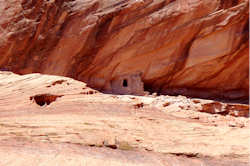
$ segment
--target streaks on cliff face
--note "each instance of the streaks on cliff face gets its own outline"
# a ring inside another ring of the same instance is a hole
[[[57,42],[60,37],[61,29],[67,15],[63,6],[63,1],[45,1],[39,0],[37,1],[27,0],[20,4],[21,8],[18,8],[18,2],[15,4],[9,4],[10,12],[15,10],[15,17],[7,17],[6,21],[2,25],[8,24],[7,28],[5,28],[6,32],[6,35],[2,35],[4,39],[8,40],[9,47],[5,50],[0,49],[7,58],[2,58],[6,61],[0,61],[0,66],[8,66],[9,69],[15,72],[20,73],[41,72],[41,66],[46,59],[48,52],[51,48],[55,47]]]
[[[240,64],[246,63],[245,58],[240,58],[232,61],[236,54],[243,57],[247,56],[246,51],[240,51],[248,44],[248,1],[244,0],[215,1],[207,0],[202,1],[190,0],[186,1],[160,0],[150,0],[138,1],[134,0],[106,1],[96,0],[92,1],[70,0],[37,1],[27,0],[13,3],[1,2],[4,7],[0,9],[0,52],[1,56],[0,67],[9,70],[22,74],[36,72],[59,75],[69,76],[87,83],[96,89],[108,91],[112,90],[112,80],[119,80],[125,75],[132,75],[140,71],[142,81],[147,89],[166,93],[172,89],[187,89],[192,95],[198,89],[219,90],[217,94],[246,90],[249,85],[244,83],[248,80],[245,74],[234,76],[234,73],[246,73],[248,64],[241,68],[235,68]],[[233,76],[232,85],[224,81]],[[248,98],[247,92],[239,98]],[[238,83],[240,79],[244,84]],[[192,93],[189,89],[193,89]]]
[[[241,0],[220,0],[220,4],[219,9],[225,9],[230,8],[237,5],[243,1]]]

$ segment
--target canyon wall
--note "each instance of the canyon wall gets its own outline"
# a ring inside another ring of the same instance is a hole
[[[71,77],[85,82],[90,86],[106,92],[126,94],[141,94],[144,90],[166,94],[180,94],[207,98],[212,97],[232,99],[247,99],[249,95],[249,41],[249,0],[243,0],[120,0],[6,0],[0,2],[0,70],[12,71],[19,74],[36,73],[36,72]]]

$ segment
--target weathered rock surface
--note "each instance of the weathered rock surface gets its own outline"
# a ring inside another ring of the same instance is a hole
[[[96,89],[114,93],[139,94],[143,92],[143,87],[149,91],[171,94],[180,94],[203,97],[218,97],[232,99],[248,99],[249,78],[248,55],[249,51],[248,36],[249,0],[243,0],[108,0],[21,0],[6,0],[0,2],[0,69],[13,71],[22,74],[37,72],[67,76],[83,81]]]
[[[137,165],[148,166],[171,166],[182,165],[198,166],[202,165],[207,166],[247,166],[250,153],[249,138],[249,120],[246,116],[245,110],[249,109],[249,105],[236,104],[197,99],[192,99],[182,96],[152,96],[112,95],[104,94],[87,87],[85,83],[64,77],[35,74],[30,74],[22,76],[7,72],[0,72],[0,166],[39,165],[59,165],[64,166],[79,165],[83,166],[88,165],[94,166],[99,165],[115,166],[124,165],[133,166]]]

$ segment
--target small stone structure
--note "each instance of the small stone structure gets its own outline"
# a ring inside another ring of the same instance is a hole
[[[123,94],[144,95],[144,87],[143,83],[141,79],[141,75],[140,73],[136,73],[134,74],[129,74],[120,76],[112,80],[111,83],[112,93]]]

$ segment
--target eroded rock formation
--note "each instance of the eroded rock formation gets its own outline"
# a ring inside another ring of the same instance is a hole
[[[248,166],[250,151],[249,141],[250,135],[248,113],[249,105],[223,103],[210,100],[192,99],[182,96],[143,96],[103,94],[88,87],[85,83],[61,76],[52,76],[39,74],[17,75],[10,72],[0,72],[0,166],[41,165],[52,166],[56,165],[67,166],[77,165],[82,166],[96,166],[100,165],[107,166],[153,166],[157,165],[162,166],[212,166]]]
[[[169,94],[182,94],[203,97],[217,97],[233,99],[248,99],[249,78],[248,55],[249,51],[248,40],[248,26],[249,4],[248,0],[123,0],[36,0],[7,0],[0,2],[0,69],[13,71],[22,74],[37,72],[66,76],[80,80],[99,90],[118,93],[139,93],[143,82],[145,90]],[[130,84],[131,76],[137,73],[141,76],[136,81],[137,90]],[[129,77],[121,80],[125,75]]]

